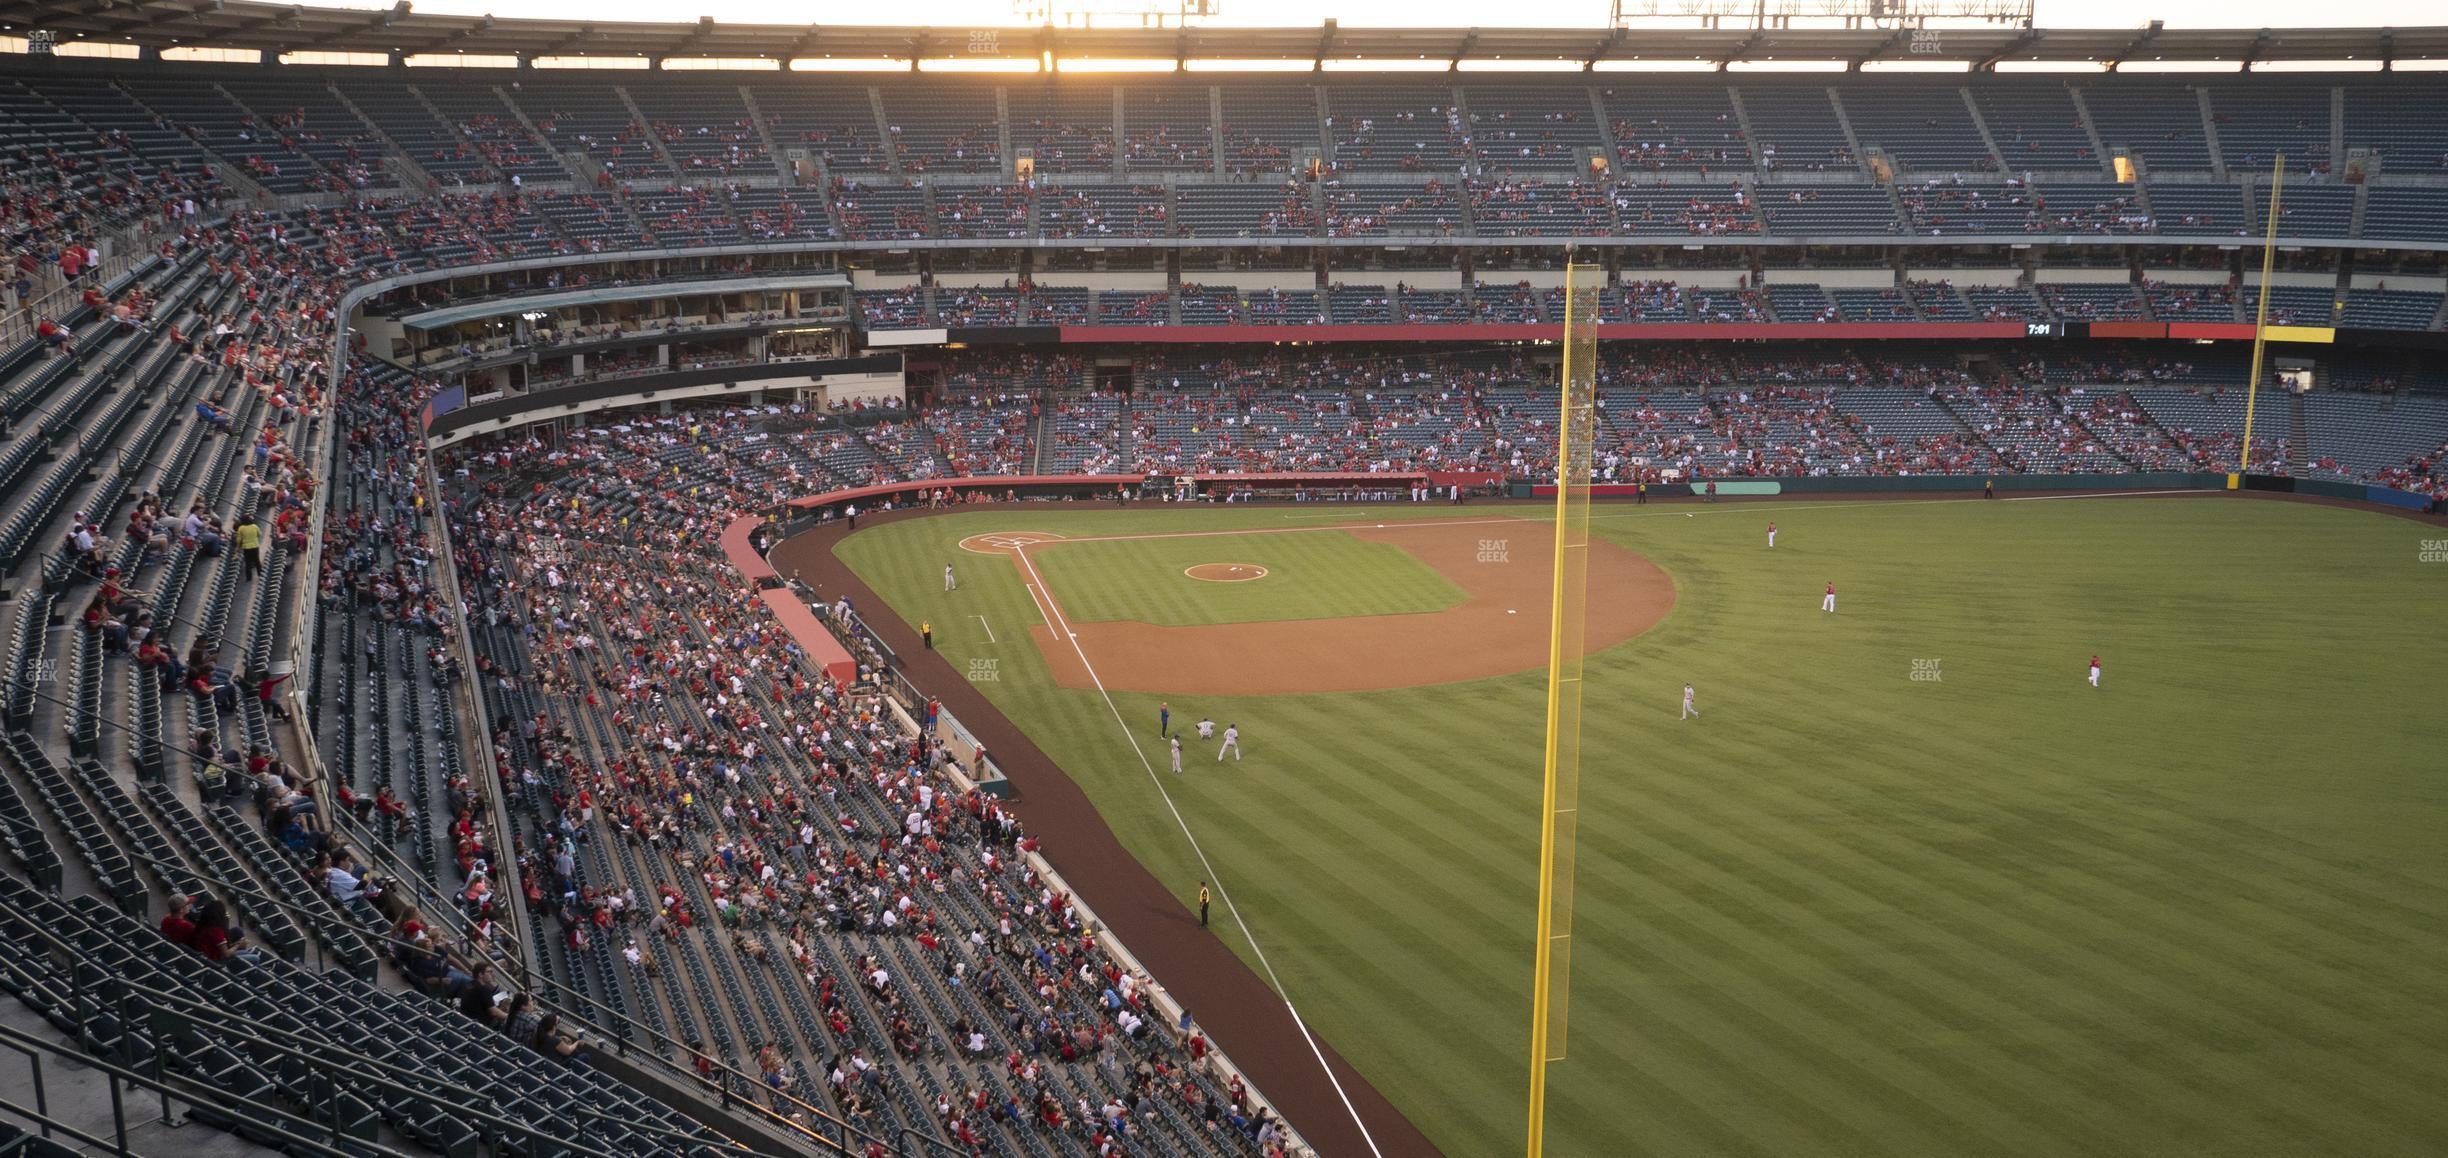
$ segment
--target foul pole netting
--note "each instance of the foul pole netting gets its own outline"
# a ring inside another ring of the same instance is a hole
[[[1566,273],[1557,451],[1557,500],[1542,812],[1536,959],[1534,973],[1529,1142],[1530,1158],[1541,1156],[1547,1065],[1566,1056],[1569,1001],[1585,632],[1588,526],[1595,406],[1596,308],[1603,274],[1597,267],[1569,264]]]

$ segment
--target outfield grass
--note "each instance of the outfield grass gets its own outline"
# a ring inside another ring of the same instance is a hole
[[[1467,593],[1398,547],[1361,540],[1341,531],[1220,537],[1133,538],[1051,543],[1031,549],[1031,557],[1061,603],[1065,617],[1076,622],[1135,621],[1168,626],[1347,617],[1437,611],[1463,603]],[[1265,578],[1221,583],[1191,578],[1185,571],[1210,562],[1265,567]]]
[[[1590,660],[1572,1057],[1552,1071],[1549,1153],[1564,1155],[2439,1155],[2448,1145],[2448,728],[2441,723],[2448,564],[2417,564],[2421,526],[2365,512],[2272,502],[2168,499],[1599,508],[1595,532],[1648,556],[1675,576],[1680,603],[1660,628]],[[1522,1128],[1542,679],[1529,675],[1390,692],[1173,703],[1177,720],[1207,711],[1242,724],[1248,760],[1165,781],[1302,1014],[1455,1156],[1516,1151]],[[1017,625],[1036,616],[1016,577],[972,564],[958,596],[938,591],[942,554],[962,536],[1016,525],[989,512],[890,524],[847,539],[842,555],[909,618],[933,617],[944,651],[999,659],[992,695],[1089,790],[1127,846],[1187,896],[1201,872],[1147,772],[1098,693],[1056,689]],[[1026,527],[1080,535],[1273,525],[1315,510],[1178,510],[1030,515]],[[1156,695],[1120,695],[1116,707],[1151,745]],[[1683,682],[1697,685],[1702,721],[1675,720]],[[1820,585],[1834,579],[1843,612],[1819,613]],[[2092,652],[2105,660],[2104,688],[2083,682]],[[1235,924],[1219,911],[1218,932],[1248,957]]]

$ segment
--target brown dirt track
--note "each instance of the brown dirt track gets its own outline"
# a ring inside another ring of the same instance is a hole
[[[1341,1088],[1327,1082],[1288,1005],[1218,937],[1199,927],[1195,914],[1122,846],[1079,786],[940,654],[923,649],[915,629],[833,555],[833,547],[848,531],[834,522],[777,544],[771,559],[782,574],[799,576],[827,599],[847,594],[860,606],[866,622],[902,656],[912,679],[939,699],[988,747],[1020,793],[1015,808],[1030,830],[1042,838],[1044,855],[1152,974],[1194,1013],[1202,1027],[1318,1152],[1331,1158],[1371,1155],[1370,1141],[1387,1158],[1420,1158],[1441,1152],[1326,1042],[1317,1043]],[[863,517],[869,525],[928,515],[922,509]],[[1353,1121],[1354,1111],[1367,1125],[1367,1140]]]
[[[1362,617],[1169,626],[1135,622],[1067,622],[1078,648],[1041,622],[1029,629],[1059,685],[1072,688],[1196,695],[1302,694],[1390,689],[1484,678],[1543,667],[1548,659],[1548,610],[1555,539],[1552,524],[1486,515],[1449,520],[1324,525],[1251,534],[1338,532],[1399,547],[1468,593],[1465,603],[1442,611]],[[1672,579],[1644,558],[1612,543],[1593,541],[1589,549],[1589,589],[1604,594],[1588,608],[1585,641],[1591,652],[1623,642],[1654,626],[1673,605]],[[1041,604],[1060,608],[1059,597],[1025,558],[1060,546],[1057,542],[1013,550],[1013,561]],[[1482,540],[1502,540],[1499,559],[1481,558]],[[1215,534],[1221,554],[1241,535]]]

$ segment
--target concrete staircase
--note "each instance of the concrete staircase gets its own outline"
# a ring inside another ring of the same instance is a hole
[[[658,158],[676,174],[685,176],[685,171],[670,151],[651,119],[647,117],[625,86],[615,86],[615,91],[643,137]]]
[[[767,118],[756,101],[752,86],[740,85],[738,91],[758,140],[766,152],[777,179],[786,187],[793,184],[793,174],[771,133]]]
[[[2068,85],[2067,89],[2078,114],[2079,120],[2093,150],[2103,177],[2113,176],[2113,162],[2106,144],[2100,135],[2082,90],[2077,86]]]
[[[2291,476],[2299,480],[2309,476],[2309,464],[2313,457],[2308,436],[2307,408],[2303,394],[2290,391],[2288,395],[2290,435],[2288,456]]]
[[[423,195],[432,196],[440,192],[439,182],[404,148],[356,104],[335,84],[327,84],[325,88],[328,94],[343,107],[349,110],[386,149],[384,159],[390,171],[398,176],[411,188]]]

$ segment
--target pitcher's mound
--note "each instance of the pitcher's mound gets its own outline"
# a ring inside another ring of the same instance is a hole
[[[1187,568],[1184,573],[1192,579],[1213,582],[1246,582],[1264,578],[1270,573],[1266,567],[1252,564],[1204,563]]]

